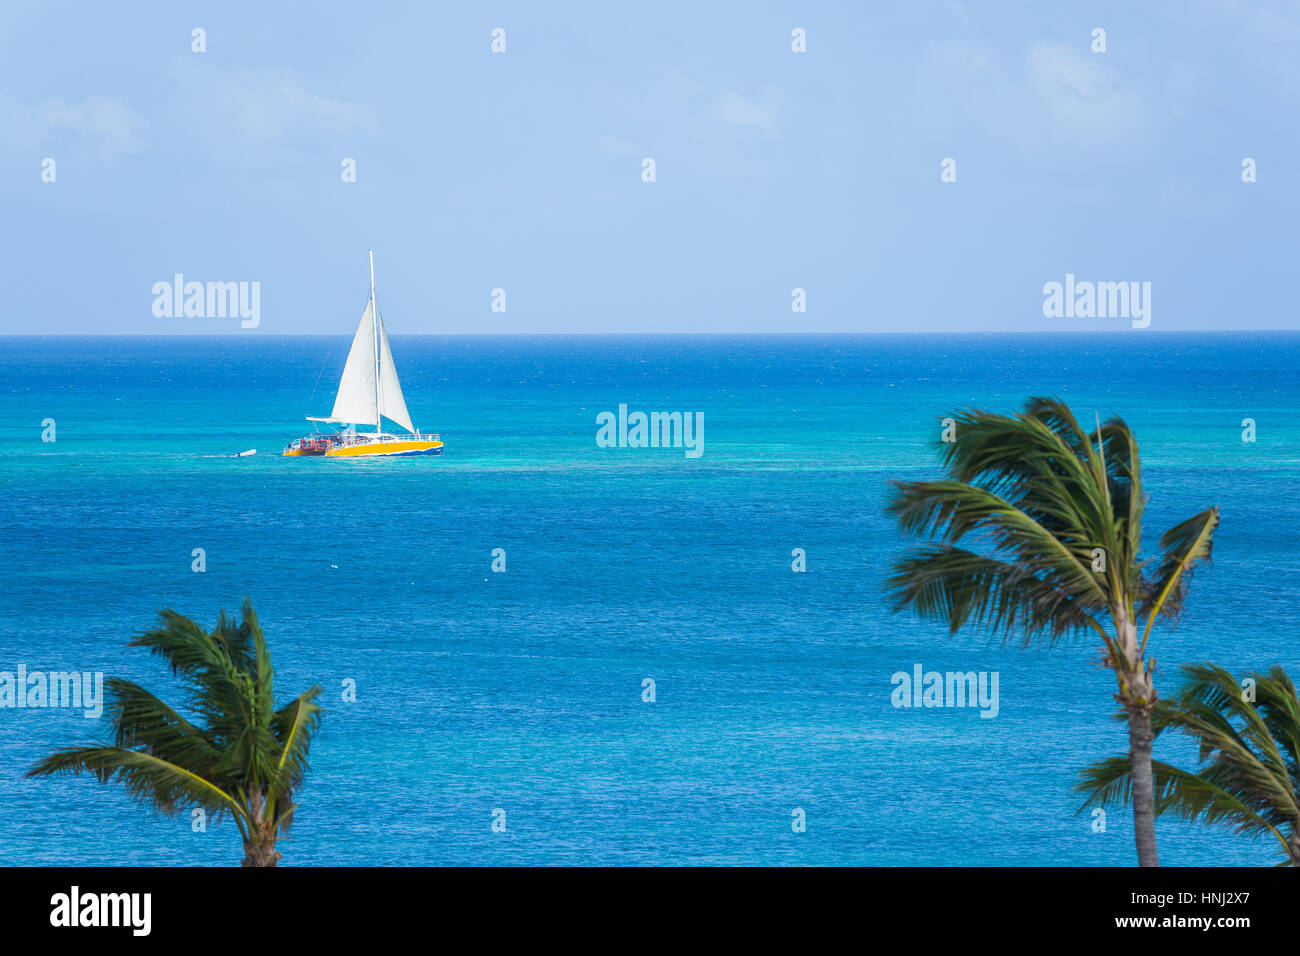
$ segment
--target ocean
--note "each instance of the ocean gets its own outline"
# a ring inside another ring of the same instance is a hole
[[[623,864],[1129,865],[1136,861],[1129,816],[1078,814],[1077,771],[1091,761],[1127,752],[1126,728],[1115,719],[1114,680],[1091,640],[1024,648],[889,612],[880,585],[904,543],[881,509],[891,480],[937,475],[940,418],[969,405],[1012,413],[1032,394],[1064,397],[1083,420],[1120,413],[1139,437],[1147,492],[1146,541],[1211,504],[1223,510],[1212,565],[1197,572],[1184,618],[1153,633],[1158,686],[1172,691],[1180,664],[1210,658],[1238,671],[1281,663],[1300,679],[1295,597],[1300,591],[1300,333],[1026,335],[401,337],[391,341],[413,421],[447,443],[443,457],[366,460],[280,458],[280,449],[330,410],[348,337],[3,337],[0,351],[0,669],[96,671],[131,678],[166,695],[173,686],[161,661],[125,646],[167,606],[208,624],[249,596],[268,637],[282,701],[319,682],[327,709],[295,826],[279,843],[284,865]],[[53,748],[103,737],[107,724],[71,709],[0,709],[0,864],[229,865],[243,857],[234,823],[159,816],[89,778],[25,779],[22,773]],[[690,459],[681,448],[599,448],[596,416],[628,409],[703,414],[704,454]],[[895,708],[891,675],[916,668],[999,674],[997,716],[972,708]],[[1218,828],[1158,821],[1163,864],[1260,865],[1276,863],[1274,847]],[[1156,757],[1191,763],[1185,742],[1160,740]],[[505,550],[506,571],[491,571],[494,549]],[[802,548],[807,572],[791,571]]]

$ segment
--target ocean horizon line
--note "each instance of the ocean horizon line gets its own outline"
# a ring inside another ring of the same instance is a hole
[[[578,332],[566,331],[528,332],[390,332],[390,337],[406,339],[421,338],[616,338],[698,339],[707,338],[923,338],[946,337],[979,338],[1114,338],[1134,336],[1299,336],[1300,328],[1281,329],[1230,329],[1004,330],[987,331],[967,330],[861,331],[722,331],[661,332],[627,331]],[[246,339],[250,338],[275,339],[351,338],[355,332],[290,332],[274,333],[222,332],[46,332],[0,332],[0,339],[69,338]]]

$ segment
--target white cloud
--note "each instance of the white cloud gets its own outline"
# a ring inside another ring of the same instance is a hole
[[[1082,53],[1061,44],[1035,43],[1030,46],[1026,61],[1026,75],[1029,87],[1047,120],[1061,136],[1096,142],[1124,138],[1141,125],[1143,109],[1137,94],[1125,88],[1114,71],[1092,53]]]
[[[307,141],[324,136],[352,137],[374,135],[381,127],[377,111],[371,106],[313,92],[291,69],[272,69],[226,72],[204,66],[192,66],[178,74],[170,85],[173,94],[163,111],[167,128],[183,132],[172,140],[200,144],[213,155],[229,156],[229,150],[211,151],[213,140],[227,147],[232,142],[269,151],[286,140]],[[54,151],[71,147],[95,149],[104,157],[133,152],[148,145],[142,138],[150,124],[122,99],[98,94],[79,101],[54,97],[34,107],[0,95],[0,137],[4,144]]]
[[[377,111],[371,106],[325,96],[309,91],[293,71],[281,68],[223,73],[206,70],[197,71],[196,79],[216,109],[231,122],[222,131],[265,143],[287,136],[309,133],[333,135],[374,134],[380,126]]]
[[[1199,0],[1177,5],[1177,17],[1213,35],[1215,48],[1225,45],[1235,46],[1246,67],[1264,71],[1272,80],[1275,88],[1291,96],[1300,94],[1300,4],[1292,0],[1283,3],[1263,4],[1250,0]]]
[[[718,98],[716,104],[719,117],[725,124],[739,126],[753,126],[770,131],[775,131],[777,127],[778,110],[775,104],[758,104],[737,93],[725,90]]]
[[[78,104],[69,104],[60,99],[49,100],[38,110],[38,122],[46,135],[68,130],[97,141],[109,153],[130,152],[140,147],[138,135],[146,125],[144,119],[120,99],[102,96],[94,96]]]
[[[612,156],[623,158],[636,156],[638,151],[632,141],[605,134],[596,137],[595,144],[597,149]]]
[[[732,91],[717,92],[674,68],[640,92],[620,97],[619,111],[627,126],[616,131],[606,131],[594,137],[595,148],[616,159],[652,157],[679,170],[691,170],[696,174],[729,178],[751,178],[765,174],[770,157],[769,149],[755,148],[760,138],[764,147],[780,139],[779,117],[785,100],[781,89],[766,85],[757,100]]]
[[[49,99],[32,108],[12,99],[0,96],[0,126],[4,131],[4,140],[12,144],[21,144],[23,148],[57,149],[72,146],[92,149],[109,156],[138,150],[144,145],[140,138],[147,125],[145,120],[121,99],[105,96],[94,96],[80,102],[68,102],[60,98]]]
[[[952,124],[969,120],[1026,148],[1062,144],[1083,148],[1104,148],[1119,143],[1131,143],[1148,128],[1150,115],[1141,92],[1096,54],[1057,43],[1037,42],[1029,44],[1022,65],[1007,64],[994,48],[977,40],[955,38],[928,44],[926,73],[931,79],[931,105],[934,110],[953,113]]]

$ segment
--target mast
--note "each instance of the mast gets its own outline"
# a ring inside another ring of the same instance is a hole
[[[372,329],[374,344],[375,384],[376,433],[380,433],[381,427],[380,398],[380,348],[378,328],[378,314],[375,290],[373,260],[373,250],[369,250],[370,278],[371,292]]]

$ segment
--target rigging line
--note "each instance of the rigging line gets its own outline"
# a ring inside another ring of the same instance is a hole
[[[323,374],[324,369],[332,350],[333,345],[332,341],[328,348],[323,362],[313,387],[313,391],[309,402],[309,406],[314,400],[314,396],[319,384],[319,381]]]
[[[332,353],[335,336],[331,336],[329,345],[326,354],[314,385],[308,404],[310,408],[314,400],[315,393],[318,389],[319,383],[329,358]]]
[[[314,407],[314,397],[316,392],[325,367],[332,352],[334,342],[331,340],[329,345],[323,362],[314,385],[308,405],[309,408]]]

